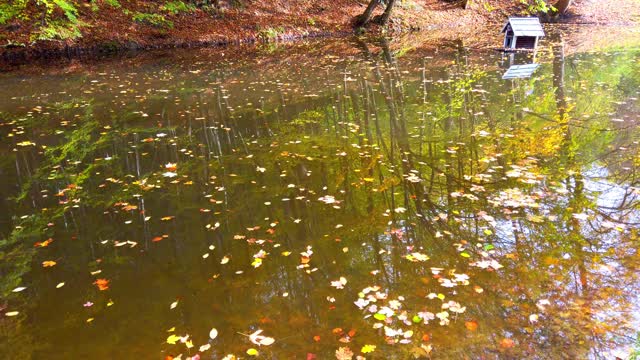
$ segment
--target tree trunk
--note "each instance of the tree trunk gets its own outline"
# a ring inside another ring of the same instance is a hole
[[[377,6],[379,2],[379,0],[371,0],[364,12],[364,13],[359,16],[356,20],[355,25],[358,26],[366,26],[369,22],[371,18],[373,12]]]
[[[381,19],[380,23],[383,27],[384,26],[388,23],[390,17],[396,0],[388,0],[387,5]]]
[[[558,14],[563,15],[568,9],[572,3],[572,0],[558,0],[554,5]]]

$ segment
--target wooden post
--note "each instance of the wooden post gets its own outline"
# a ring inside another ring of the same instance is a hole
[[[511,49],[516,49],[516,46],[518,37],[514,34],[513,41],[512,39]]]

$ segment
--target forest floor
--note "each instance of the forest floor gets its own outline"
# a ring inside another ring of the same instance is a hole
[[[367,4],[366,0],[279,0],[267,1],[249,0],[228,2],[221,0],[221,9],[213,11],[193,9],[175,14],[162,10],[161,2],[151,0],[122,2],[118,7],[110,6],[108,0],[95,0],[78,5],[79,36],[57,39],[38,40],[39,21],[26,21],[14,19],[0,26],[0,58],[8,61],[34,58],[109,53],[124,49],[146,49],[184,47],[193,47],[288,40],[307,37],[347,35],[354,32],[353,19],[363,12]],[[470,8],[464,10],[459,2],[438,0],[403,0],[397,5],[387,31],[396,33],[411,31],[444,32],[460,37],[493,32],[507,16],[524,13],[526,9],[517,1],[495,0],[474,1]],[[624,24],[636,22],[640,19],[640,0],[577,0],[566,21],[571,23]],[[153,22],[136,20],[135,14],[158,14]],[[34,11],[30,18],[37,18],[39,14]],[[379,6],[375,13],[379,15],[383,9]]]

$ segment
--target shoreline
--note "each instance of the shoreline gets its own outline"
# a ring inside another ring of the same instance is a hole
[[[348,0],[336,0],[340,5],[317,16],[317,23],[310,23],[310,12],[285,16],[272,8],[265,9],[273,12],[266,15],[255,15],[247,16],[239,11],[231,11],[222,19],[203,15],[201,11],[170,17],[177,25],[165,32],[151,26],[133,25],[125,32],[110,30],[103,25],[100,19],[94,19],[95,24],[82,30],[88,33],[75,40],[60,40],[38,41],[28,45],[0,45],[0,72],[9,72],[18,67],[61,59],[100,59],[119,55],[157,50],[208,48],[225,48],[246,45],[297,42],[305,39],[334,38],[362,35],[372,37],[400,37],[410,34],[439,38],[445,32],[447,37],[473,38],[494,36],[506,16],[516,13],[516,8],[502,7],[490,13],[479,8],[461,9],[436,5],[436,1],[426,0],[423,13],[413,9],[398,8],[387,29],[383,29],[377,25],[373,25],[366,31],[353,27],[352,22],[354,15],[360,12],[359,3]],[[579,0],[573,11],[564,18],[548,24],[564,26],[594,26],[637,27],[640,22],[634,21],[636,11],[622,22],[614,16],[603,22],[597,21],[602,14],[589,9],[593,0]],[[0,28],[0,37],[7,39],[8,27]],[[127,25],[124,18],[113,20],[121,26]],[[624,0],[627,5],[638,0]],[[273,33],[265,33],[270,29],[278,29]],[[320,5],[326,0],[315,0]]]

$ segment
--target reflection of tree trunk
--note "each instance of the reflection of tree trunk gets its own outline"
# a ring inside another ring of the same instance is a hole
[[[553,41],[557,43],[553,47],[554,58],[553,63],[555,95],[557,110],[557,116],[565,131],[562,153],[567,155],[565,167],[570,174],[566,179],[567,187],[572,189],[568,206],[574,214],[583,213],[586,209],[585,205],[587,201],[584,192],[584,185],[582,173],[582,167],[575,159],[576,154],[572,146],[574,141],[571,125],[571,119],[568,113],[568,103],[566,98],[564,78],[565,74],[565,64],[564,43],[562,37],[558,37]],[[582,299],[581,310],[585,317],[584,322],[589,323],[592,310],[592,295],[589,284],[589,272],[588,267],[590,255],[585,248],[588,244],[583,232],[582,223],[578,218],[572,217],[567,223],[567,235],[564,246],[572,252],[571,257],[573,261],[579,284],[576,284],[576,295]],[[585,358],[582,347],[580,347],[571,350],[568,354],[570,358]],[[588,339],[580,334],[575,342],[588,343]]]
[[[553,61],[553,82],[555,90],[555,96],[559,119],[560,123],[565,121],[567,106],[564,82],[564,61],[565,63],[564,44],[563,40],[560,36],[557,43],[553,47],[554,60]]]

